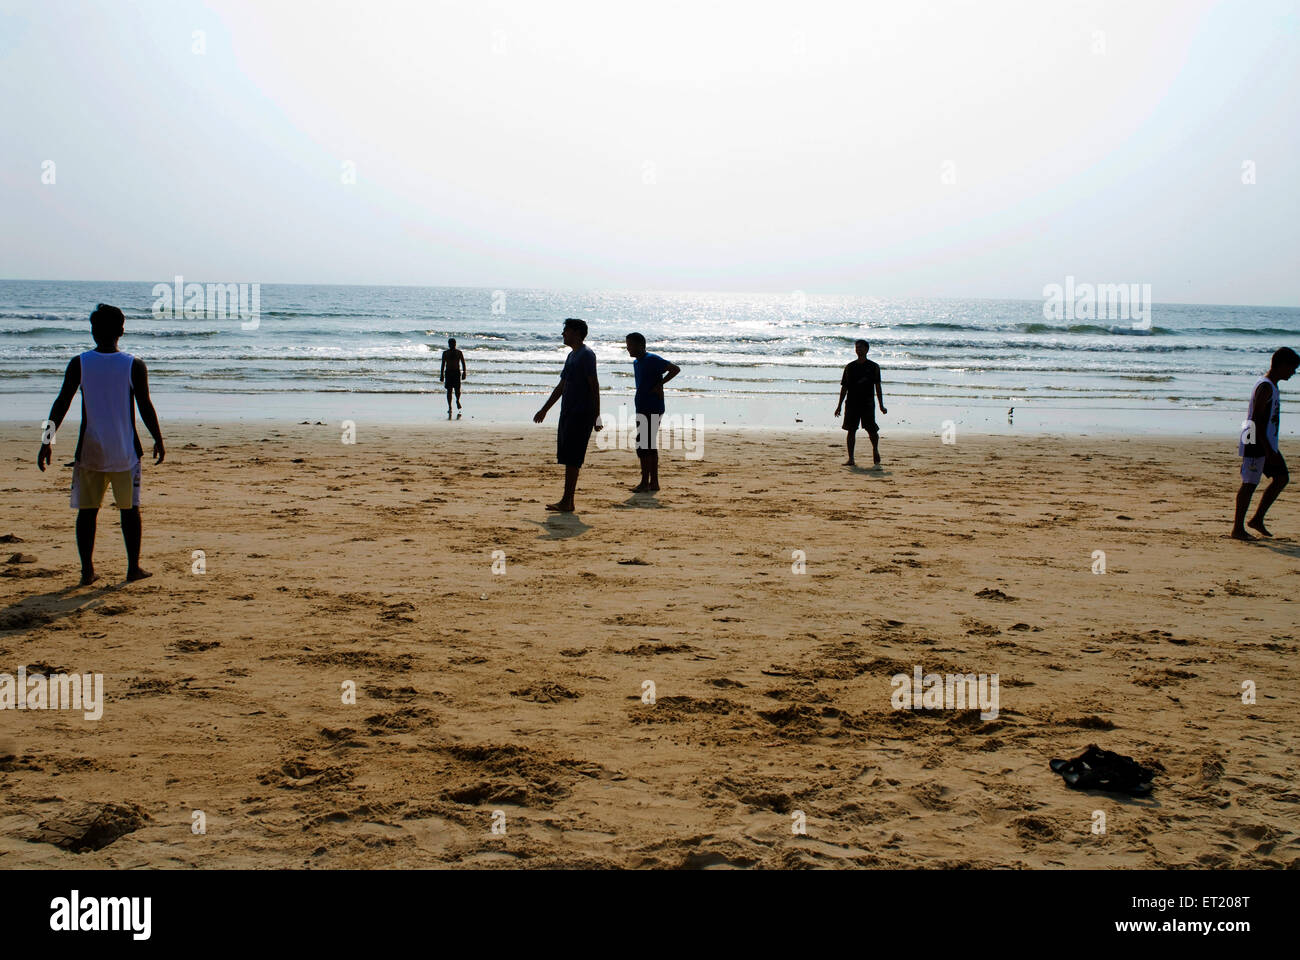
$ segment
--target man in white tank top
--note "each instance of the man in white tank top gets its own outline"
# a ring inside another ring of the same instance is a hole
[[[139,565],[142,527],[139,506],[142,449],[135,426],[135,407],[154,439],[153,455],[156,463],[162,463],[165,452],[157,417],[149,396],[146,366],[141,360],[116,349],[124,330],[124,316],[119,308],[100,303],[89,319],[96,348],[73,358],[67,366],[62,388],[51,409],[48,422],[57,430],[67,413],[79,387],[82,394],[82,419],[73,468],[71,506],[77,510],[76,537],[82,568],[81,585],[88,585],[97,579],[92,563],[98,510],[110,485],[120,514],[128,561],[127,581],[136,581],[152,575]],[[51,461],[53,436],[50,432],[38,455],[38,467],[42,472]]]
[[[1243,457],[1241,472],[1242,484],[1237,495],[1232,538],[1249,541],[1257,539],[1246,531],[1246,525],[1267,537],[1273,536],[1264,523],[1265,515],[1289,480],[1289,472],[1277,444],[1280,419],[1280,382],[1291,378],[1300,364],[1300,355],[1290,348],[1282,347],[1273,354],[1269,371],[1257,381],[1251,397],[1239,444],[1239,455]],[[1272,478],[1252,519],[1246,524],[1245,514],[1257,486],[1264,475]]]

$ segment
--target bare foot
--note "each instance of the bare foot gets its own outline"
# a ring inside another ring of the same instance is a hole
[[[1257,538],[1250,535],[1244,529],[1234,529],[1231,534],[1232,538],[1244,541],[1255,541]]]
[[[636,486],[631,488],[631,492],[636,493],[648,492],[652,489],[647,483],[641,483]]]
[[[1256,518],[1247,522],[1247,526],[1262,533],[1266,537],[1273,537],[1272,533],[1266,528],[1262,520]]]
[[[552,504],[546,505],[545,509],[555,512],[571,513],[574,512],[574,507],[572,503],[565,503],[562,501]]]
[[[92,571],[82,573],[79,585],[82,586],[87,586],[97,581],[100,577]]]
[[[151,577],[152,573],[139,568],[127,571],[127,582],[132,582],[145,579]]]
[[[879,466],[881,463],[881,458],[878,452],[873,454],[873,461],[875,465]]]
[[[842,465],[847,466],[856,466],[855,460],[849,459]]]

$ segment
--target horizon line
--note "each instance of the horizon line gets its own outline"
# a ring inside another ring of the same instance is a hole
[[[476,290],[539,291],[557,293],[604,293],[715,295],[730,295],[787,297],[798,291],[808,297],[841,297],[885,300],[1004,301],[1030,303],[1039,302],[1041,298],[1012,297],[930,295],[918,294],[886,296],[875,294],[832,292],[819,292],[795,288],[786,291],[637,288],[629,287],[572,287],[488,286],[476,284],[360,283],[331,283],[304,281],[212,281],[191,281],[211,283],[254,282],[270,286],[304,286],[350,288],[400,288],[442,290]],[[1263,309],[1300,310],[1300,300],[1293,304],[1241,303],[1214,303],[1198,301],[1152,300],[1152,304],[1180,306],[1229,307]],[[169,281],[148,280],[64,279],[0,277],[0,283],[10,283],[157,284]],[[1081,283],[1094,283],[1086,280]]]

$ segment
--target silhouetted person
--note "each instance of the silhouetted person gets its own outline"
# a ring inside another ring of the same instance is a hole
[[[462,379],[468,376],[463,352],[456,348],[456,338],[449,338],[448,347],[442,354],[440,369],[439,380],[445,384],[449,420],[452,416],[452,399],[454,391],[458,415],[462,407],[460,396]]]
[[[135,407],[154,439],[153,458],[160,464],[166,456],[157,416],[149,396],[146,364],[141,360],[118,350],[117,344],[124,332],[124,314],[114,306],[99,304],[89,319],[96,347],[70,360],[60,392],[48,415],[56,431],[62,422],[79,387],[82,395],[82,414],[79,438],[74,458],[70,505],[77,510],[76,539],[82,567],[81,584],[86,586],[98,579],[92,567],[97,515],[107,488],[111,485],[122,528],[128,560],[127,581],[136,581],[152,575],[139,567],[142,527],[139,507],[142,447],[135,426]],[[50,443],[43,443],[38,454],[38,467],[43,472],[52,455]]]
[[[582,319],[569,318],[564,321],[563,341],[571,351],[565,362],[560,381],[544,405],[534,416],[535,423],[542,423],[549,409],[558,401],[562,401],[557,430],[557,462],[566,466],[564,492],[559,502],[545,506],[548,510],[573,513],[576,484],[586,453],[592,431],[602,429],[599,419],[600,396],[595,353],[583,343],[589,329]]]
[[[869,342],[859,339],[855,344],[857,359],[846,365],[842,376],[840,397],[835,413],[838,417],[844,408],[843,430],[847,431],[847,447],[848,459],[845,465],[856,466],[854,459],[856,432],[860,425],[867,431],[873,448],[873,462],[878,465],[882,461],[878,450],[879,432],[875,417],[875,400],[879,398],[881,414],[887,414],[883,401],[880,367],[868,358]]]
[[[657,438],[661,419],[665,411],[664,385],[680,373],[680,368],[661,357],[647,352],[645,337],[639,333],[630,333],[625,339],[627,351],[633,358],[634,378],[636,387],[634,401],[637,426],[637,451],[641,467],[641,480],[632,492],[655,492],[659,491]]]
[[[1273,354],[1268,372],[1257,381],[1249,403],[1246,421],[1239,444],[1239,453],[1243,458],[1241,470],[1242,484],[1237,494],[1232,537],[1243,540],[1255,540],[1247,531],[1243,522],[1251,499],[1263,475],[1272,478],[1248,526],[1266,536],[1273,536],[1264,523],[1265,515],[1289,480],[1287,466],[1278,448],[1278,431],[1280,420],[1280,382],[1291,378],[1300,364],[1300,355],[1290,348],[1282,347]]]

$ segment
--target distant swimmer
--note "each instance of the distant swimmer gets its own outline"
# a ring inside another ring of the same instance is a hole
[[[124,333],[124,314],[116,307],[99,303],[89,320],[96,347],[72,358],[67,367],[61,390],[49,413],[49,429],[38,454],[38,466],[42,473],[51,461],[53,434],[62,423],[79,388],[82,396],[82,416],[78,442],[74,456],[70,506],[77,510],[76,540],[81,563],[81,586],[97,581],[93,561],[97,515],[107,489],[111,486],[124,538],[128,562],[126,580],[137,581],[152,575],[140,567],[142,529],[140,502],[142,448],[135,425],[135,409],[155,440],[152,453],[156,463],[163,462],[165,451],[158,419],[150,398],[146,365],[142,360],[118,350],[118,342]]]
[[[657,492],[659,488],[658,467],[659,454],[657,441],[661,419],[665,411],[664,385],[680,373],[680,367],[655,354],[648,353],[646,339],[641,333],[630,333],[625,339],[627,351],[633,358],[635,389],[634,403],[637,426],[637,451],[641,468],[640,484],[632,488],[632,492]]]
[[[875,417],[875,400],[879,398],[881,414],[886,414],[888,410],[884,407],[879,365],[867,358],[869,342],[859,339],[855,344],[857,359],[846,364],[842,377],[840,398],[834,415],[838,417],[844,409],[843,429],[847,432],[847,466],[855,466],[855,449],[856,431],[860,426],[867,431],[873,448],[873,460],[876,465],[882,463],[878,448],[879,432]]]
[[[1245,530],[1246,525],[1267,537],[1273,536],[1264,523],[1266,513],[1288,482],[1290,473],[1277,445],[1280,419],[1280,382],[1292,378],[1300,364],[1300,355],[1290,348],[1282,347],[1273,354],[1268,372],[1256,382],[1249,404],[1239,443],[1239,455],[1243,457],[1241,471],[1242,483],[1237,495],[1232,538],[1249,541],[1256,539]],[[1257,486],[1264,475],[1272,479],[1264,491],[1257,509],[1249,523],[1244,523],[1246,511]]]
[[[595,353],[584,343],[589,328],[582,319],[565,319],[562,335],[563,341],[571,350],[565,361],[560,381],[544,405],[534,416],[534,423],[542,423],[548,411],[557,401],[561,402],[557,431],[557,462],[566,466],[563,496],[555,503],[546,505],[546,510],[570,513],[574,511],[574,497],[580,469],[584,462],[592,430],[601,431],[599,386]]]
[[[463,352],[457,348],[455,338],[449,338],[448,347],[442,354],[439,380],[445,384],[448,412],[448,419],[452,419],[452,399],[454,391],[458,418],[460,417],[461,403],[461,381],[468,375]]]

